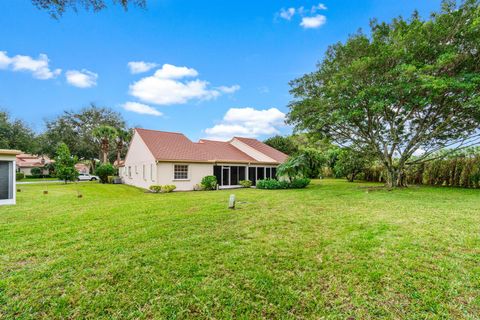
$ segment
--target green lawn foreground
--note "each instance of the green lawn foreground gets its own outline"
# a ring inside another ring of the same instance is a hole
[[[48,195],[43,195],[44,185],[21,185],[17,206],[0,207],[0,319],[105,318],[167,318],[294,319],[298,318],[359,319],[395,318],[421,319],[430,318],[478,319],[480,314],[480,190],[416,187],[394,191],[365,189],[366,183],[350,183],[340,180],[315,181],[305,190],[261,190],[249,189],[208,192],[180,192],[169,194],[151,194],[125,185],[103,185],[96,183],[47,185]],[[238,201],[236,210],[227,210],[228,196],[235,192]],[[84,195],[77,199],[77,190]]]

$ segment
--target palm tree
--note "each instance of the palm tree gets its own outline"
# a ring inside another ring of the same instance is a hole
[[[100,146],[103,156],[103,163],[107,163],[108,161],[108,156],[110,147],[110,143],[117,135],[117,130],[113,127],[107,125],[103,125],[98,127],[93,130],[93,135],[96,139]]]
[[[124,150],[128,145],[132,137],[132,132],[129,130],[120,130],[117,132],[117,136],[115,139],[116,144],[117,162],[117,166],[120,165],[121,157],[122,154]]]

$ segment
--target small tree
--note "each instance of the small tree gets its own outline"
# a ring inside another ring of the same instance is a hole
[[[61,143],[58,147],[56,153],[55,164],[55,168],[57,179],[64,180],[66,184],[69,181],[74,181],[78,179],[79,174],[75,167],[78,160],[76,157],[71,157],[70,151],[68,147],[65,143]]]
[[[305,161],[304,157],[297,156],[295,157],[291,157],[285,162],[278,166],[277,171],[277,177],[286,177],[291,183],[295,178],[299,177],[303,177],[308,169],[308,165]]]
[[[120,165],[121,158],[123,152],[128,145],[132,137],[132,132],[127,130],[117,130],[117,135],[115,139],[117,158],[117,166]]]
[[[364,170],[368,163],[369,158],[365,153],[355,150],[351,148],[344,148],[339,152],[337,160],[335,164],[334,169],[336,176],[341,177],[346,177],[349,182],[353,182],[356,176]]]
[[[97,127],[93,131],[93,135],[96,139],[99,144],[100,144],[100,148],[103,155],[103,164],[108,163],[108,156],[110,148],[110,144],[111,142],[118,134],[117,130],[113,127],[105,125]]]
[[[269,138],[264,141],[264,143],[288,155],[294,155],[298,150],[297,146],[295,144],[292,140],[291,137],[286,137],[278,135],[275,136],[270,138]]]
[[[108,177],[114,175],[116,170],[115,169],[110,163],[105,163],[99,166],[98,166],[95,172],[98,177],[100,178],[100,182],[104,184],[108,182]]]

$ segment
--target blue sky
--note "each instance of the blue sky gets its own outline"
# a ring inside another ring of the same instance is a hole
[[[43,130],[44,119],[52,119],[64,110],[77,110],[92,102],[100,106],[108,106],[121,113],[130,125],[153,129],[182,132],[194,140],[207,137],[225,139],[233,135],[251,136],[263,139],[276,133],[288,134],[292,129],[282,124],[290,99],[288,81],[314,70],[329,45],[345,39],[360,28],[367,30],[370,18],[388,21],[399,15],[408,16],[416,8],[424,18],[440,7],[440,0],[409,1],[405,0],[320,1],[219,1],[147,0],[147,10],[132,8],[126,13],[119,7],[111,7],[97,14],[83,11],[66,13],[60,20],[52,20],[46,12],[37,10],[29,0],[0,1],[0,108],[7,110],[15,117],[23,119],[38,131]]]

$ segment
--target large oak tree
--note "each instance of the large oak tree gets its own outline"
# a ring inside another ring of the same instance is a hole
[[[319,136],[329,138],[341,145],[354,145],[365,148],[374,153],[383,164],[388,174],[387,184],[392,187],[404,185],[404,170],[410,164],[427,160],[437,151],[444,148],[456,149],[478,143],[480,123],[480,9],[478,0],[468,0],[459,5],[452,1],[445,1],[440,12],[431,15],[428,20],[423,20],[415,12],[410,19],[397,18],[390,23],[371,22],[371,35],[360,33],[350,36],[348,40],[331,46],[316,71],[291,82],[294,99],[290,104],[289,122],[295,125],[297,130],[310,132]]]

